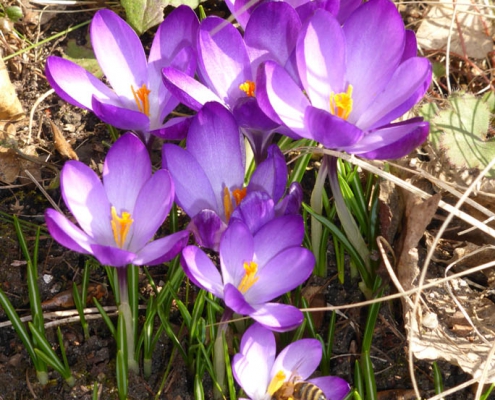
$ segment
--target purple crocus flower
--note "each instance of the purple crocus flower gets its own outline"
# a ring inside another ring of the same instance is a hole
[[[371,0],[354,11],[342,27],[333,15],[323,10],[318,10],[308,19],[300,33],[296,46],[297,66],[304,92],[282,67],[269,60],[260,68],[257,83],[258,104],[269,117],[284,124],[300,137],[316,140],[328,148],[341,150],[370,159],[386,159],[402,157],[423,142],[428,135],[429,124],[418,117],[395,124],[389,123],[401,116],[420,100],[428,88],[431,81],[431,65],[427,59],[416,57],[416,43],[413,35],[405,30],[404,25],[395,5],[390,0]]]
[[[183,250],[181,262],[188,277],[197,285],[225,301],[226,309],[242,315],[248,315],[263,325],[274,331],[285,331],[293,329],[303,321],[303,313],[295,306],[268,302],[286,293],[304,282],[311,274],[315,261],[312,253],[301,246],[304,234],[304,225],[301,215],[287,215],[270,220],[253,235],[247,225],[239,220],[232,221],[222,236],[219,248],[220,272],[209,257],[197,246],[188,246]]]
[[[187,228],[194,233],[197,243],[202,246],[217,250],[221,236],[233,212],[247,194],[254,192],[265,192],[273,202],[275,215],[289,214],[298,212],[301,200],[301,190],[298,184],[292,185],[285,199],[280,201],[284,194],[287,181],[287,169],[284,157],[276,145],[269,147],[267,159],[259,165],[253,174],[248,186],[244,188],[245,168],[244,144],[238,126],[231,113],[219,103],[212,102],[205,105],[193,119],[187,136],[186,149],[173,144],[164,144],[163,149],[163,167],[170,171],[176,185],[176,203],[193,219]]]
[[[200,25],[196,47],[198,55],[198,73],[201,83],[174,67],[163,68],[165,86],[184,104],[197,112],[206,102],[215,101],[221,103],[233,113],[242,132],[249,140],[258,163],[266,156],[266,150],[275,131],[280,126],[266,116],[259,108],[255,96],[255,79],[257,67],[265,60],[274,60],[283,65],[288,61],[294,49],[301,23],[295,10],[286,3],[272,2],[259,7],[246,29],[244,38],[232,24],[218,17],[213,16],[205,18]]]
[[[284,385],[289,385],[304,381],[315,385],[322,390],[328,400],[343,400],[350,390],[349,383],[338,377],[330,376],[308,379],[318,366],[322,356],[322,350],[320,342],[315,339],[302,339],[292,343],[283,349],[276,358],[276,344],[274,334],[259,324],[255,324],[248,328],[241,339],[240,352],[233,357],[232,366],[235,379],[244,390],[250,400],[271,400],[275,392]]]
[[[298,13],[302,21],[309,17],[317,8],[322,8],[332,13],[343,24],[347,18],[362,2],[362,0],[283,0],[292,6]],[[235,17],[238,23],[245,29],[251,17],[251,16],[258,7],[266,2],[266,0],[226,0],[226,4],[231,12]],[[278,0],[270,0],[273,1],[280,1]]]
[[[149,138],[149,132],[163,136],[165,118],[179,103],[164,87],[161,74],[162,68],[171,65],[191,76],[195,74],[196,64],[193,46],[199,24],[195,14],[188,6],[181,6],[172,12],[159,27],[152,44],[148,61],[146,58],[143,47],[138,37],[131,27],[116,14],[108,9],[99,10],[92,20],[90,30],[92,46],[99,64],[112,87],[113,91],[86,70],[69,60],[52,56],[46,60],[46,75],[49,82],[59,96],[66,101],[79,107],[91,110],[103,121],[121,129],[132,130],[139,133],[146,142]]]
[[[154,235],[169,213],[174,199],[174,185],[169,172],[160,169],[152,175],[152,167],[148,153],[143,143],[131,133],[127,133],[117,140],[109,151],[104,163],[103,176],[103,183],[94,171],[80,161],[68,161],[63,167],[60,178],[62,195],[65,203],[78,222],[79,228],[62,214],[52,209],[46,209],[45,216],[48,229],[53,238],[66,247],[77,252],[93,255],[102,264],[121,268],[129,264],[142,265],[150,265],[162,263],[175,257],[187,243],[189,235],[187,231],[178,232],[151,242]]]

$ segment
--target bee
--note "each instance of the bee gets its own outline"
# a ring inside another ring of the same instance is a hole
[[[290,381],[284,382],[280,388],[272,395],[272,400],[328,400],[324,393],[319,387],[312,383],[305,381],[293,382],[292,378]]]

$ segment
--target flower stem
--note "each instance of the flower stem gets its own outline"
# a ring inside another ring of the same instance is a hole
[[[135,354],[133,322],[134,315],[133,317],[129,303],[127,272],[128,267],[117,267],[118,285],[119,285],[120,301],[118,309],[124,320],[126,331],[128,369],[136,373],[139,373],[139,366],[135,359]]]
[[[226,307],[223,314],[218,328],[214,345],[214,363],[215,377],[219,387],[214,386],[214,395],[215,399],[223,399],[223,392],[225,392],[225,363],[223,345],[223,341],[224,335],[228,328],[228,321],[232,319],[233,314],[233,310],[227,307]]]

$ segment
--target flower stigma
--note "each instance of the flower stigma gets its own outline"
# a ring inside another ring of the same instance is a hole
[[[240,89],[244,92],[245,92],[248,97],[255,97],[255,83],[252,81],[251,81],[248,80],[243,83],[239,85],[239,89]]]
[[[238,206],[247,193],[247,188],[238,189],[234,189],[231,196],[229,189],[225,186],[223,193],[223,201],[225,213],[226,220],[229,221],[230,217],[236,206]],[[233,196],[235,203],[235,206],[232,201]]]
[[[352,110],[353,104],[352,93],[353,89],[352,85],[348,85],[347,91],[345,92],[335,94],[334,92],[331,92],[330,97],[330,110],[331,114],[335,115],[340,118],[347,120],[348,117]]]
[[[134,222],[129,212],[123,212],[121,217],[118,215],[114,206],[112,206],[111,209],[112,218],[111,223],[114,239],[116,243],[119,248],[123,248],[128,233],[133,222]]]
[[[258,264],[253,261],[248,262],[244,262],[244,266],[245,274],[242,279],[238,286],[238,290],[244,294],[258,281],[259,277],[255,276],[258,270]]]
[[[285,381],[286,379],[286,374],[281,370],[279,370],[274,376],[271,381],[268,387],[267,391],[270,396],[274,396],[272,395],[279,390]]]
[[[131,89],[137,106],[139,111],[143,113],[149,117],[149,94],[151,91],[147,88],[146,84],[144,84],[136,91],[132,85],[131,84]]]

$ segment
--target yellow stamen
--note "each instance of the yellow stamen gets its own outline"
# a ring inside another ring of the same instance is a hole
[[[131,84],[131,89],[137,106],[139,110],[139,111],[143,113],[149,117],[149,93],[151,92],[146,86],[146,84],[144,84],[136,91],[132,85]]]
[[[255,84],[253,81],[249,81],[249,80],[239,85],[239,89],[240,89],[247,94],[248,97],[255,97]]]
[[[353,103],[352,94],[353,89],[352,85],[349,85],[346,92],[335,94],[333,91],[330,95],[330,110],[331,114],[335,115],[342,119],[346,120],[351,112],[353,107]]]
[[[226,187],[224,187],[223,200],[225,215],[227,221],[229,220],[234,208],[233,203],[232,205],[232,200],[229,189]]]
[[[245,293],[258,281],[259,277],[255,276],[258,270],[258,264],[253,261],[248,262],[244,262],[244,266],[245,274],[240,283],[238,287],[239,291]]]
[[[272,397],[274,393],[277,392],[286,380],[286,374],[282,371],[281,370],[277,372],[277,373],[272,379],[268,387],[267,392]]]
[[[111,213],[112,217],[111,224],[115,242],[119,248],[123,248],[128,233],[133,222],[133,220],[130,213],[123,211],[121,217],[118,215],[114,206],[111,206]]]

